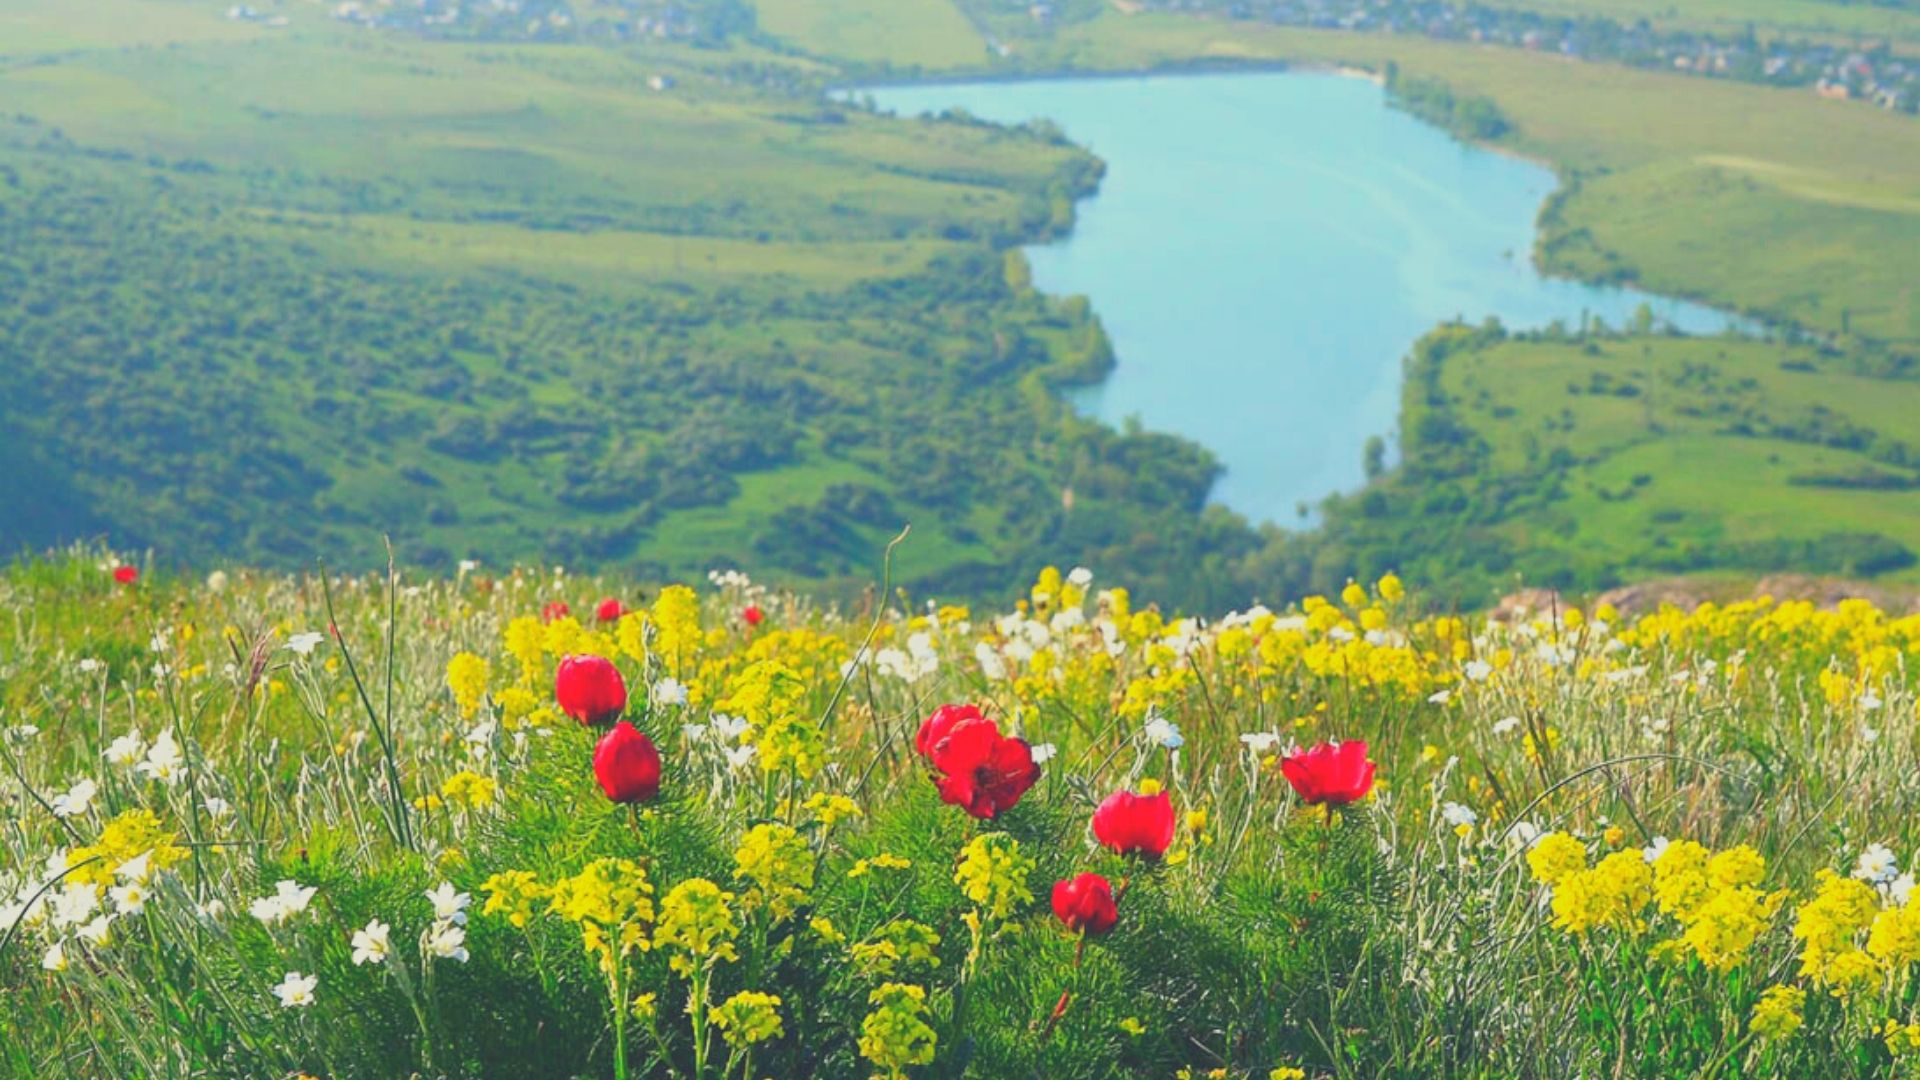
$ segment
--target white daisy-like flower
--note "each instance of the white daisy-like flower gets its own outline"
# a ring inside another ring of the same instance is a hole
[[[114,873],[117,879],[124,883],[145,884],[152,875],[151,849],[123,862],[115,868]]]
[[[269,926],[285,923],[305,911],[317,891],[316,887],[299,885],[297,881],[288,879],[277,882],[275,894],[257,899],[249,905],[249,911],[256,919]]]
[[[115,916],[102,914],[75,930],[76,938],[95,948],[103,948],[110,944],[112,924]]]
[[[351,937],[352,961],[355,965],[384,962],[390,952],[390,926],[374,918],[363,929],[355,931]]]
[[[683,724],[681,728],[683,740],[689,743],[695,743],[703,740],[708,730],[707,725],[701,724]]]
[[[469,953],[464,944],[466,932],[462,927],[452,922],[443,921],[434,923],[423,937],[422,946],[426,953],[441,959],[451,959],[464,964],[469,958]]]
[[[1442,808],[1442,817],[1447,824],[1454,827],[1475,825],[1478,821],[1478,815],[1474,810],[1462,804],[1454,802],[1444,802]]]
[[[137,767],[138,772],[150,779],[171,785],[176,784],[185,777],[185,756],[170,730],[165,730],[155,741]]]
[[[41,965],[44,970],[51,972],[64,972],[68,966],[62,942],[54,942],[43,955]]]
[[[710,726],[714,734],[723,742],[735,742],[746,732],[750,725],[744,717],[732,716],[716,713],[711,717]]]
[[[449,882],[442,882],[438,887],[424,894],[433,906],[437,920],[463,925],[467,920],[466,910],[470,903],[470,895],[459,891]]]
[[[1858,857],[1853,874],[1855,878],[1875,884],[1887,884],[1892,882],[1898,874],[1897,858],[1892,851],[1883,844],[1873,842]]]
[[[66,792],[54,796],[49,802],[53,812],[59,818],[75,817],[88,812],[97,793],[97,785],[93,780],[84,778],[72,785]]]
[[[131,915],[140,913],[144,908],[148,895],[144,886],[138,883],[114,886],[108,891],[118,914]]]
[[[1916,882],[1914,875],[1910,872],[1901,874],[1886,886],[1886,891],[1891,900],[1898,906],[1903,907],[1907,905],[1914,891]]]
[[[1522,720],[1516,716],[1507,716],[1495,722],[1492,727],[1494,735],[1507,735],[1519,729],[1522,725]]]
[[[214,570],[208,574],[205,583],[207,590],[216,594],[224,591],[229,583],[228,574],[222,570]]]
[[[110,763],[117,766],[127,767],[139,762],[146,752],[146,744],[138,729],[136,728],[113,740],[103,753],[103,757]]]
[[[310,655],[324,640],[324,635],[316,631],[306,631],[291,635],[288,639],[285,648],[296,655],[304,657]]]
[[[1274,749],[1281,741],[1281,736],[1276,732],[1267,731],[1263,732],[1243,733],[1239,738],[1251,754],[1257,757],[1266,755]]]
[[[975,658],[985,677],[992,681],[1000,681],[1006,678],[1007,670],[1004,660],[992,646],[983,641],[976,644],[974,652]]]
[[[1874,692],[1870,690],[1863,693],[1858,699],[1858,705],[1864,711],[1873,711],[1882,707],[1884,701]]]
[[[1144,732],[1149,741],[1169,749],[1178,749],[1184,745],[1184,738],[1177,724],[1157,715],[1150,715],[1144,728]]]
[[[233,809],[230,802],[217,796],[210,796],[203,801],[203,810],[216,821],[223,820],[231,814]]]
[[[1463,672],[1468,679],[1475,682],[1483,682],[1492,676],[1493,668],[1489,663],[1476,659],[1467,662],[1463,668]]]
[[[1509,845],[1521,850],[1530,849],[1539,839],[1542,833],[1539,827],[1530,821],[1522,820],[1512,823],[1506,834]]]
[[[1083,590],[1092,584],[1094,576],[1091,570],[1083,566],[1075,566],[1066,577],[1067,583]]]
[[[100,886],[90,883],[70,882],[63,885],[59,892],[54,895],[51,910],[52,925],[57,929],[80,925],[90,920],[97,911],[100,901]]]
[[[757,754],[757,747],[749,744],[741,746],[728,748],[725,752],[729,768],[737,770],[747,768],[753,761]]]
[[[280,983],[271,989],[283,1008],[295,1008],[309,1006],[314,1002],[318,983],[318,976],[304,975],[296,971],[289,971]]]
[[[1031,760],[1037,765],[1046,763],[1057,755],[1057,747],[1052,743],[1042,743],[1031,746],[1030,751]]]
[[[1446,704],[1451,700],[1452,692],[1446,689],[1442,689],[1431,694],[1427,699],[1428,703],[1433,704],[1442,705]]]
[[[685,706],[689,699],[689,692],[686,686],[673,677],[664,677],[652,686],[652,699],[655,704],[666,706]]]
[[[95,658],[87,657],[78,661],[77,670],[83,674],[91,674],[103,670],[105,666],[103,662]]]

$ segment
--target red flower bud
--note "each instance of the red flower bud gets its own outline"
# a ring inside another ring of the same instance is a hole
[[[627,689],[619,670],[607,659],[596,656],[566,656],[558,666],[555,682],[555,698],[562,712],[584,724],[597,724],[610,722],[619,718],[627,703]]]
[[[618,598],[609,597],[602,600],[596,607],[595,615],[597,620],[602,623],[616,622],[626,614],[626,610]]]
[[[748,605],[741,613],[743,619],[749,627],[757,627],[765,620],[765,613],[756,605]]]
[[[1092,816],[1092,826],[1096,838],[1101,844],[1119,854],[1138,854],[1157,859],[1165,853],[1175,835],[1175,818],[1170,796],[1164,791],[1145,796],[1122,790],[1111,795],[1099,805]]]
[[[1298,750],[1280,761],[1282,773],[1302,800],[1310,805],[1344,806],[1364,798],[1372,788],[1376,765],[1367,757],[1368,746],[1364,741],[1349,741],[1342,743],[1323,743],[1308,750]]]
[[[597,744],[593,758],[594,773],[607,798],[616,803],[636,803],[651,800],[659,791],[662,769],[660,755],[650,738],[627,721],[619,721]]]
[[[1054,915],[1070,930],[1096,936],[1105,934],[1113,929],[1118,919],[1117,903],[1110,882],[1104,876],[1094,873],[1082,873],[1076,877],[1056,882],[1052,891],[1051,902]]]
[[[569,616],[571,612],[570,606],[564,600],[555,600],[545,605],[542,610],[541,616],[543,623],[550,623]]]
[[[140,575],[139,569],[131,565],[119,565],[112,572],[113,579],[118,583],[125,585],[130,585],[137,581]]]

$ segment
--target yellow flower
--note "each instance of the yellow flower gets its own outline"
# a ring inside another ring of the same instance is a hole
[[[506,650],[521,666],[521,683],[531,685],[538,683],[544,673],[545,628],[538,618],[531,616],[522,616],[511,620],[504,632],[504,642]]]
[[[670,666],[677,669],[692,659],[703,639],[699,621],[699,602],[694,590],[684,585],[671,585],[662,590],[651,607],[650,620],[655,632],[654,645]]]
[[[447,779],[442,788],[442,794],[449,801],[469,809],[477,809],[494,804],[499,787],[496,781],[469,770],[462,770]]]
[[[514,870],[494,874],[481,884],[481,890],[487,897],[481,913],[487,916],[505,915],[510,923],[517,928],[525,928],[531,920],[534,904],[549,895],[549,890],[538,881],[535,875],[528,871]]]
[[[1693,841],[1682,840],[1670,843],[1654,862],[1654,896],[1660,911],[1684,923],[1690,921],[1695,912],[1713,891],[1709,878],[1709,854],[1705,847]]]
[[[1880,911],[1874,918],[1869,932],[1867,952],[1896,973],[1920,958],[1920,908],[1909,905]]]
[[[940,961],[934,951],[940,945],[940,935],[930,927],[916,921],[904,918],[895,920],[882,927],[868,940],[855,944],[850,951],[854,961],[869,975],[892,976],[899,965],[937,967]]]
[[[1766,864],[1764,857],[1751,846],[1741,845],[1721,852],[1713,856],[1707,867],[1708,876],[1716,886],[1723,888],[1738,886],[1756,886],[1765,878]]]
[[[485,697],[490,677],[490,668],[486,660],[470,652],[461,651],[449,660],[447,667],[447,682],[463,718],[472,719]]]
[[[1638,849],[1628,849],[1607,855],[1593,869],[1570,871],[1553,886],[1552,906],[1555,927],[1577,935],[1598,927],[1632,930],[1639,927],[1638,913],[1652,900],[1653,873]]]
[[[188,857],[188,850],[174,845],[175,834],[162,832],[157,816],[151,810],[137,809],[121,813],[106,824],[95,844],[72,849],[66,854],[65,865],[70,871],[63,880],[77,884],[113,885],[118,867],[144,854],[150,854],[149,870],[167,869]]]
[[[1878,908],[1877,894],[1866,883],[1823,869],[1816,873],[1818,884],[1815,896],[1799,907],[1792,935],[1802,942],[1801,973],[1823,984],[1841,981],[1831,968],[1843,958],[1856,953],[1859,960],[1849,959],[1843,974],[1850,978],[1858,978],[1860,960],[1873,961],[1855,947],[1854,938],[1875,919]]]
[[[1586,868],[1586,848],[1580,841],[1564,833],[1551,832],[1540,836],[1526,856],[1527,863],[1536,881],[1554,887],[1569,875]]]
[[[1396,574],[1388,573],[1379,579],[1376,585],[1376,591],[1381,598],[1390,603],[1400,601],[1404,596],[1404,586],[1401,580]]]
[[[1129,1016],[1118,1021],[1116,1025],[1120,1030],[1133,1037],[1139,1037],[1147,1031],[1146,1025],[1137,1018]]]
[[[839,821],[860,816],[861,812],[856,803],[849,797],[838,794],[816,793],[803,804],[816,818],[824,829],[832,829]]]
[[[1749,1030],[1758,1037],[1770,1040],[1780,1040],[1792,1036],[1803,1024],[1802,1014],[1806,997],[1805,991],[1797,987],[1781,985],[1772,987],[1764,992],[1755,1006],[1749,1024]]]
[[[814,863],[812,853],[805,840],[792,828],[783,824],[763,823],[748,830],[735,853],[735,880],[747,880],[751,885],[742,903],[749,912],[764,907],[771,911],[776,919],[788,918],[796,905],[804,902],[814,880]]]
[[[919,986],[887,982],[869,994],[869,1004],[875,1007],[862,1020],[859,1047],[862,1055],[886,1071],[890,1078],[901,1077],[908,1066],[929,1064],[933,1059],[937,1041],[936,1033],[923,1021],[927,1011],[925,990]]]
[[[751,991],[742,991],[709,1011],[709,1018],[721,1032],[728,1044],[738,1049],[781,1036],[784,1032],[778,1008],[783,1001],[779,996]]]
[[[963,894],[976,905],[996,919],[1004,919],[1010,916],[1017,905],[1034,899],[1026,881],[1036,862],[1021,852],[1019,843],[1006,833],[984,833],[966,845],[954,876],[955,883],[961,885]]]
[[[728,904],[734,897],[709,880],[695,878],[679,883],[662,899],[653,941],[655,947],[675,949],[676,953],[668,962],[676,972],[689,977],[700,967],[738,959],[732,943],[739,930]]]

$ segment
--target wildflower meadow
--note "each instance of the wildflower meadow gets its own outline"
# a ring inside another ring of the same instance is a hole
[[[772,590],[730,571],[664,589],[534,567],[422,575],[224,571],[187,579],[99,549],[75,549],[0,572],[0,1069],[12,1077],[1194,1077],[1889,1077],[1920,1063],[1920,907],[1913,906],[1917,617],[1772,599],[1627,615],[1558,603],[1497,619],[1434,610],[1396,576],[1204,619],[1155,609],[1084,569],[1041,571],[1027,596],[990,611],[884,589],[839,607]]]

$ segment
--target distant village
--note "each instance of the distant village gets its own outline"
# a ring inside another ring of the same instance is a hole
[[[565,0],[304,0],[303,5],[321,9],[334,20],[364,27],[415,32],[428,36],[486,40],[558,41],[650,39],[688,41],[718,40],[752,23],[752,11],[742,0],[584,0],[576,5]],[[225,10],[228,19],[275,27],[288,25],[285,2],[235,5]]]
[[[1840,44],[1781,38],[1762,41],[1750,32],[1735,37],[1655,28],[1642,19],[1631,24],[1603,18],[1573,18],[1438,0],[1139,0],[1141,9],[1209,14],[1300,27],[1413,34],[1555,52],[1571,57],[1777,85],[1806,87],[1827,98],[1860,100],[1881,108],[1909,113],[1920,111],[1920,58],[1898,56],[1885,44]],[[1034,4],[1029,15],[1039,22],[1052,18],[1048,4]]]

